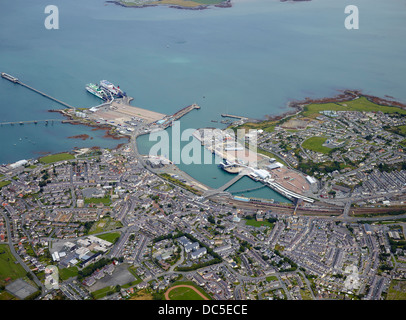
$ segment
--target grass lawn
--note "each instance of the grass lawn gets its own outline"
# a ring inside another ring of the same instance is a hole
[[[406,125],[401,125],[403,126],[398,126],[398,128],[399,128],[402,135],[405,136],[406,136]]]
[[[145,289],[138,291],[128,300],[153,300],[153,298],[152,294]]]
[[[323,144],[327,139],[327,137],[320,137],[317,136],[309,138],[302,143],[302,147],[313,151],[322,153],[327,154],[331,149],[327,147],[323,146]]]
[[[4,291],[0,293],[0,301],[3,300],[16,300],[18,299],[11,294],[6,291]]]
[[[267,283],[268,282],[276,281],[279,279],[275,276],[269,276],[267,277],[266,278]]]
[[[0,188],[1,188],[10,184],[12,182],[7,180],[5,181],[0,181]]]
[[[303,300],[313,300],[310,292],[309,291],[309,290],[300,289],[300,293],[302,297]]]
[[[397,134],[398,134],[404,137],[406,137],[406,125],[400,125],[402,126],[398,126],[392,127],[386,130]]]
[[[75,158],[72,154],[68,153],[60,153],[58,154],[50,155],[42,157],[38,160],[42,163],[43,163],[47,164],[65,160],[68,160],[75,159]]]
[[[254,219],[243,219],[247,222],[245,224],[247,225],[256,227],[267,226],[271,228],[273,227],[273,224],[268,221],[264,220],[265,221],[258,221]]]
[[[110,242],[114,244],[119,237],[120,237],[120,233],[118,232],[113,232],[111,233],[103,234],[96,236],[99,238]]]
[[[390,288],[389,288],[386,300],[406,300],[406,281],[393,280],[390,285]]]
[[[276,155],[272,153],[267,151],[260,148],[257,148],[257,152],[260,154],[262,154],[269,157],[269,158],[273,158],[278,162],[282,163],[283,165],[288,166],[284,160]]]
[[[121,222],[117,221],[114,220],[109,217],[103,217],[103,218],[93,224],[88,234],[91,234],[103,232],[113,230],[122,227],[122,226]],[[109,238],[114,238],[117,236],[113,234],[114,235],[103,235],[99,237],[102,238],[102,236],[106,236]],[[109,242],[111,240],[105,239]]]
[[[278,123],[278,121],[265,121],[257,123],[249,122],[235,128],[236,129],[244,129],[247,131],[249,131],[251,129],[257,129],[257,130],[261,129],[268,132],[272,132],[274,131],[276,126]]]
[[[30,172],[30,170],[32,170],[38,167],[35,165],[29,165],[31,166],[27,166],[24,171],[25,172]]]
[[[333,103],[310,104],[305,107],[302,113],[303,116],[310,117],[316,117],[320,115],[319,112],[324,110],[341,111],[367,111],[365,112],[374,111],[381,111],[384,113],[393,113],[397,112],[401,114],[406,114],[406,110],[397,107],[385,106],[379,105],[369,101],[366,97],[361,97],[358,99],[348,101]]]
[[[13,280],[26,276],[26,272],[20,264],[16,264],[15,261],[16,261],[14,257],[11,253],[8,245],[2,244],[0,247],[0,285],[6,284],[4,280],[9,277]]]
[[[131,267],[128,267],[128,271],[137,279],[131,282],[121,286],[123,288],[127,288],[132,287],[141,282],[142,282],[142,279],[137,275],[136,270],[137,268],[133,266],[129,266]]]
[[[396,128],[399,128],[400,132],[401,135],[405,137],[406,137],[406,126],[399,126]]]
[[[86,198],[84,202],[86,203],[84,204],[88,204],[92,203],[97,204],[102,203],[106,206],[110,205],[111,203],[111,198],[108,196],[106,196],[102,198]]]
[[[70,278],[70,277],[74,277],[78,275],[78,269],[76,266],[72,266],[67,268],[59,269],[59,275],[62,280],[66,280]]]
[[[93,295],[94,299],[100,299],[104,297],[110,293],[113,293],[114,291],[114,286],[107,286],[107,287],[97,290],[93,292],[92,293],[92,297]]]
[[[179,180],[174,178],[168,174],[166,173],[161,173],[163,174],[159,174],[159,176],[189,191],[195,194],[200,195],[202,194],[202,192],[184,183]]]

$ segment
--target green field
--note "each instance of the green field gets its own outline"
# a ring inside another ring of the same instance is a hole
[[[330,152],[331,150],[330,148],[323,146],[323,144],[327,139],[327,137],[320,137],[317,136],[309,138],[302,143],[302,147],[313,151],[322,153],[326,154]]]
[[[173,177],[166,173],[163,173],[158,175],[165,179],[195,194],[200,195],[202,194],[202,192],[182,182],[177,179],[173,178]]]
[[[320,115],[320,111],[330,110],[335,111],[363,111],[368,112],[381,111],[385,113],[393,113],[406,114],[406,110],[397,107],[389,106],[385,106],[373,103],[363,96],[359,98],[354,100],[332,103],[316,103],[310,104],[304,107],[303,111],[301,111],[300,115],[310,118],[315,118]],[[286,121],[290,118],[292,118],[292,115],[283,120],[275,121],[270,121],[268,120],[257,123],[248,122],[240,126],[233,128],[235,129],[239,129],[243,128],[247,130],[250,129],[261,129],[265,131],[272,132],[274,131],[275,127]],[[404,129],[401,130],[405,133]]]
[[[390,285],[387,296],[386,300],[406,300],[406,281],[403,281],[393,280]]]
[[[59,269],[59,275],[62,280],[66,280],[70,278],[70,277],[74,277],[78,275],[78,269],[76,266],[72,266],[67,268]]]
[[[47,164],[65,160],[68,160],[75,159],[75,158],[72,154],[68,153],[60,153],[58,154],[50,155],[42,157],[38,160],[42,163],[43,163]]]
[[[406,125],[402,125],[404,126],[400,126],[396,127],[398,128],[401,135],[406,136]]]
[[[120,233],[118,232],[113,232],[105,234],[97,235],[98,238],[108,241],[114,244],[119,237],[120,237]]]
[[[104,297],[113,293],[114,293],[114,286],[107,286],[107,287],[97,290],[91,293],[94,299],[100,299]]]
[[[274,158],[277,161],[281,163],[285,166],[288,166],[284,160],[276,155],[263,149],[259,148],[257,148],[257,152],[260,154],[262,154],[270,158]]]
[[[0,188],[1,188],[10,184],[11,182],[7,180],[5,181],[0,181]]]
[[[113,230],[119,228],[123,226],[121,222],[117,221],[114,220],[109,217],[103,217],[103,218],[93,224],[88,234],[92,234]],[[114,233],[113,234],[105,235],[108,238],[115,238],[116,236]],[[109,241],[108,239],[105,240]],[[102,236],[99,237],[102,238]]]
[[[128,271],[137,279],[127,284],[123,285],[122,284],[122,288],[127,288],[132,287],[141,282],[142,282],[142,280],[136,272],[137,266],[136,268],[133,264],[132,266],[128,267]]]
[[[406,125],[402,125],[400,126],[392,127],[386,130],[394,133],[395,133],[404,137],[406,137]]]
[[[8,245],[2,244],[0,247],[0,285],[5,285],[5,279],[10,277],[12,281],[13,280],[26,276],[26,272],[20,264],[16,264],[14,256],[11,254],[10,249]]]
[[[89,204],[92,203],[97,204],[102,203],[106,206],[110,205],[111,203],[111,198],[108,196],[106,196],[102,198],[86,198],[84,201],[85,204]]]
[[[249,226],[259,227],[263,226],[267,226],[271,228],[273,227],[273,224],[268,221],[264,220],[265,221],[258,221],[254,219],[245,219],[246,223],[245,224]]]
[[[4,291],[0,293],[0,301],[3,300],[15,300],[18,299],[11,294],[6,291]]]
[[[278,123],[278,121],[261,121],[263,122],[256,123],[248,122],[244,124],[237,127],[235,128],[238,129],[245,129],[246,131],[246,133],[248,133],[250,129],[263,130],[268,132],[272,132],[274,131],[276,126]]]
[[[364,111],[368,112],[373,111],[381,111],[384,113],[393,113],[397,112],[401,114],[406,114],[406,110],[396,107],[378,105],[370,101],[365,97],[361,97],[358,99],[348,101],[333,103],[312,104],[306,105],[301,115],[308,117],[312,117],[319,116],[319,112],[324,110],[341,111]]]

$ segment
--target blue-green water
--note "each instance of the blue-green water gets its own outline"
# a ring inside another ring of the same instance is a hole
[[[44,26],[44,9],[49,1],[0,0],[0,70],[19,77],[22,81],[72,105],[80,107],[90,107],[99,103],[98,99],[87,93],[84,88],[85,83],[107,79],[117,84],[135,99],[131,104],[169,114],[196,101],[203,108],[182,118],[182,128],[195,128],[217,125],[210,120],[221,120],[220,113],[229,113],[257,118],[286,112],[288,101],[310,97],[315,98],[334,95],[341,89],[361,89],[366,93],[382,97],[388,95],[405,103],[406,5],[403,1],[354,0],[350,3],[358,6],[360,14],[360,30],[348,30],[344,29],[344,7],[348,4],[334,0],[317,0],[294,3],[271,0],[233,1],[233,8],[215,8],[200,11],[180,10],[163,7],[133,9],[107,4],[102,0],[56,0],[51,3],[58,6],[60,15],[60,30],[47,30]],[[0,127],[0,164],[39,156],[36,152],[56,152],[69,150],[76,146],[93,146],[112,147],[119,142],[102,138],[103,133],[81,126],[56,124],[49,126]],[[0,121],[18,121],[62,117],[57,114],[48,114],[46,110],[60,107],[56,103],[0,78]],[[179,166],[213,187],[231,178],[214,166]],[[85,133],[91,135],[93,140],[82,141],[65,137]]]
[[[257,182],[246,176],[238,181],[227,189],[231,193],[236,196],[241,196],[249,198],[273,199],[277,202],[291,203],[291,201],[286,198],[268,187],[263,185],[261,182]],[[255,190],[251,191],[249,189],[253,189],[261,187],[262,188]],[[249,191],[244,191],[248,189]]]

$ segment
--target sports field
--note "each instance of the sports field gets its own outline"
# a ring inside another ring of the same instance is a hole
[[[202,289],[201,288],[197,288],[192,284],[178,284],[168,289],[165,293],[165,299],[168,300],[209,300],[209,297],[205,294],[204,294]]]
[[[65,160],[68,160],[75,159],[75,158],[72,154],[68,153],[60,153],[58,154],[50,155],[42,157],[38,160],[42,163],[43,163],[47,164]]]
[[[2,244],[0,247],[0,285],[4,285],[9,282],[4,281],[8,278],[12,278],[10,279],[13,280],[26,276],[26,272],[20,264],[16,264],[15,261],[16,261],[14,257],[11,253],[8,245]]]
[[[302,147],[313,151],[322,153],[327,154],[331,149],[327,147],[323,146],[324,143],[327,139],[327,137],[320,137],[317,136],[309,138],[302,143]]]
[[[257,227],[266,226],[272,228],[273,226],[273,224],[266,220],[264,221],[258,221],[254,219],[246,219],[246,223],[244,224],[251,226]]]

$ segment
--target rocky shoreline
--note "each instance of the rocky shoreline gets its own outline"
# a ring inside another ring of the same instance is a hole
[[[115,131],[113,126],[111,126],[103,124],[99,124],[92,122],[87,121],[85,122],[74,118],[64,110],[58,110],[60,109],[56,110],[48,110],[48,112],[55,112],[59,113],[68,118],[68,120],[64,120],[63,123],[68,123],[72,125],[82,125],[87,126],[93,128],[92,131],[100,130],[104,130],[106,134],[102,137],[104,138],[108,138],[116,140],[127,139],[128,143],[130,141],[131,137],[130,135],[126,135],[118,133]],[[85,136],[90,137],[87,135],[76,135],[78,136],[67,137],[70,138],[76,138],[80,139],[85,140]]]
[[[232,7],[232,5],[231,0],[226,0],[218,4],[213,4],[201,5],[193,7],[188,7],[180,5],[175,5],[163,3],[161,4],[152,4],[132,5],[128,5],[119,0],[109,0],[105,2],[121,6],[127,8],[145,8],[149,7],[166,6],[170,8],[180,9],[187,10],[203,10],[208,9],[211,7],[228,8]],[[309,2],[312,0],[280,0],[280,2]]]
[[[303,2],[307,1],[308,2],[312,0],[280,0],[280,2]]]
[[[306,97],[306,98],[300,101],[291,101],[288,103],[288,107],[293,109],[286,112],[280,115],[275,116],[265,115],[265,121],[278,121],[290,116],[297,114],[303,111],[305,106],[313,103],[317,104],[330,103],[342,102],[358,98],[362,96],[366,98],[370,101],[376,104],[384,106],[392,106],[401,108],[406,110],[406,104],[401,103],[397,101],[391,99],[394,97],[386,96],[388,99],[378,97],[362,93],[362,90],[344,90],[340,94],[330,97],[314,99]]]
[[[201,5],[193,7],[188,7],[179,5],[165,4],[166,3],[160,4],[145,4],[136,6],[128,5],[118,0],[108,0],[110,1],[106,1],[106,3],[110,3],[121,6],[127,8],[144,8],[149,7],[166,6],[170,8],[189,10],[202,10],[209,9],[211,6],[223,8],[227,8],[232,7],[231,0],[226,0],[218,4],[210,5]],[[294,0],[297,1],[304,1],[302,0]],[[307,1],[309,0],[304,0]]]
[[[68,137],[68,139],[77,139],[86,140],[90,138],[90,137],[89,135],[85,134],[79,134],[81,135],[77,135]],[[94,138],[92,137],[91,137],[92,140]]]

